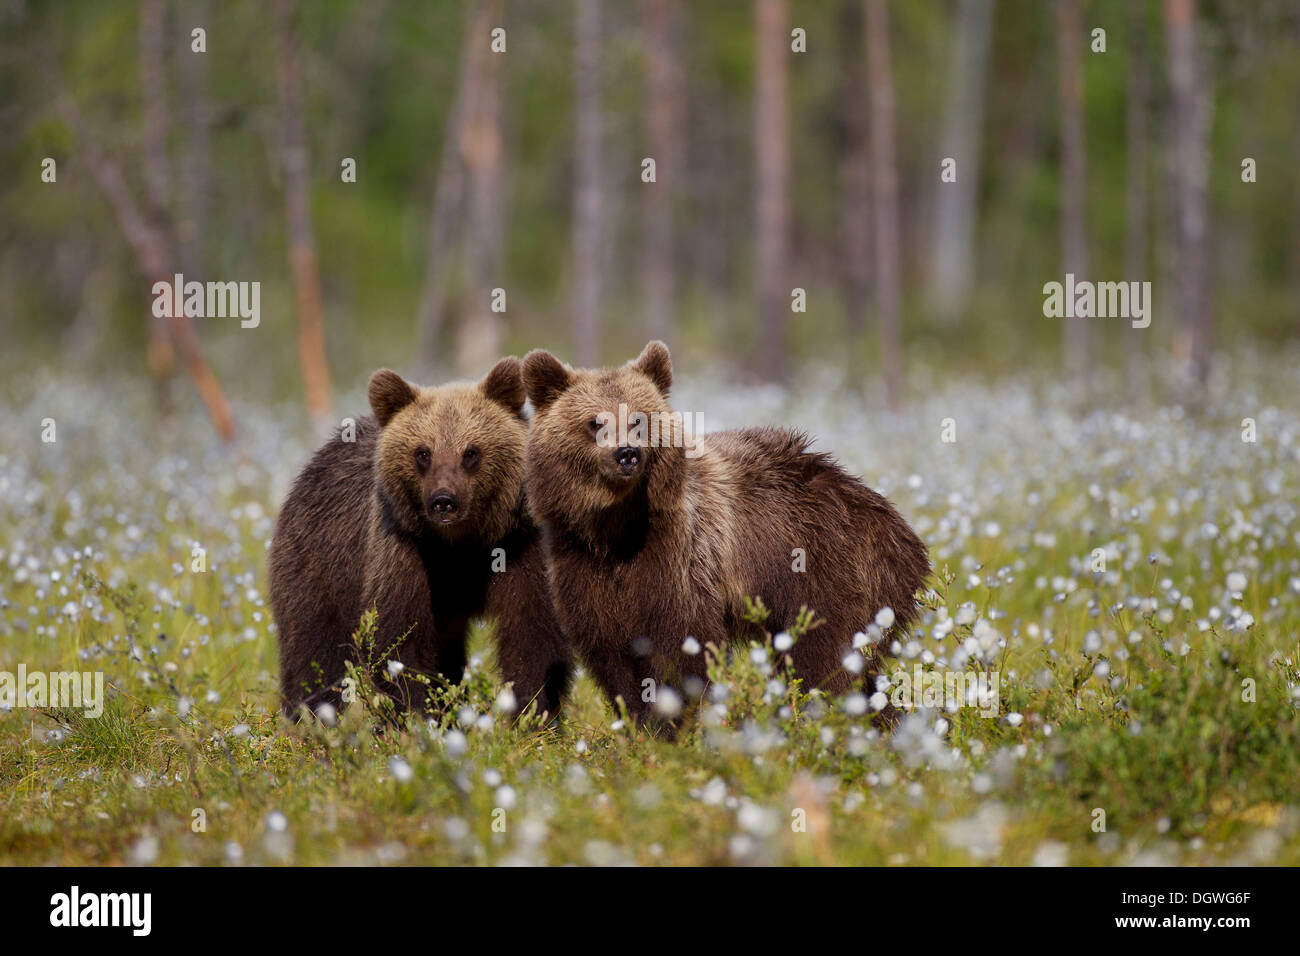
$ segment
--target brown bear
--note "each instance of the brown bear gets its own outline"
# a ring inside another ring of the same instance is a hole
[[[425,692],[409,675],[416,673],[458,684],[464,674],[468,622],[481,615],[492,620],[502,678],[511,682],[519,709],[535,701],[537,711],[556,715],[570,674],[569,653],[552,609],[540,539],[525,507],[522,460],[528,431],[519,359],[502,359],[481,383],[420,388],[387,369],[374,373],[368,386],[372,416],[357,419],[352,442],[341,431],[319,450],[297,478],[280,513],[270,549],[270,600],[279,635],[283,711],[291,717],[326,702],[338,707],[346,662],[363,663],[353,637],[364,611],[377,608],[377,630],[371,650],[378,683],[403,709],[425,703]]]
[[[525,388],[536,409],[526,448],[527,503],[547,542],[550,582],[563,632],[611,701],[619,697],[639,722],[651,716],[658,690],[666,685],[697,693],[705,686],[706,660],[686,639],[723,648],[732,639],[755,636],[758,628],[745,620],[745,598],[760,598],[770,612],[765,627],[775,633],[791,626],[805,606],[822,622],[796,641],[788,656],[804,687],[838,693],[864,686],[871,695],[880,663],[872,646],[858,675],[844,666],[856,633],[867,629],[885,607],[892,610],[896,627],[904,630],[916,611],[915,594],[930,570],[925,546],[889,502],[841,469],[829,455],[809,451],[806,434],[776,427],[725,431],[687,438],[667,399],[673,375],[667,346],[653,340],[636,360],[618,368],[571,370],[545,350],[524,357]]]

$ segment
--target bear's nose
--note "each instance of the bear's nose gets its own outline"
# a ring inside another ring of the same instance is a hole
[[[616,449],[614,456],[619,468],[626,474],[631,474],[638,466],[641,459],[640,449],[634,446],[622,446]]]
[[[445,516],[454,513],[458,507],[458,501],[455,495],[448,492],[439,492],[432,497],[429,504],[432,511],[437,514]]]

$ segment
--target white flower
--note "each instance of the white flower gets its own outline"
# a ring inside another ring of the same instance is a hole
[[[1248,585],[1248,580],[1245,574],[1240,572],[1232,572],[1227,577],[1227,586],[1228,590],[1237,593],[1244,592]]]
[[[655,702],[655,711],[668,718],[676,717],[681,712],[683,701],[680,695],[670,687],[662,687],[657,691]]]
[[[682,647],[683,652],[693,656],[699,654],[701,650],[701,646],[698,640],[688,635],[683,642]]]
[[[875,617],[875,622],[882,630],[886,630],[895,623],[895,614],[891,607],[884,607],[879,610]]]
[[[391,774],[398,783],[407,783],[414,779],[415,774],[412,768],[407,761],[400,757],[394,756],[389,760],[388,767]]]

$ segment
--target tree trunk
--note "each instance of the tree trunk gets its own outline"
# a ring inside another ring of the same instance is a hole
[[[454,258],[453,224],[462,207],[465,189],[465,171],[461,148],[462,130],[467,120],[467,104],[473,75],[477,69],[476,58],[487,55],[487,37],[490,32],[487,4],[479,2],[467,9],[462,51],[455,94],[444,128],[444,137],[430,222],[425,277],[417,314],[419,364],[421,373],[431,373],[440,365],[446,365],[440,359],[440,339],[446,311],[448,291]]]
[[[574,269],[573,310],[574,353],[579,364],[589,366],[597,363],[599,355],[600,263],[602,236],[602,147],[603,127],[600,102],[601,0],[576,0],[576,56],[575,61],[576,123],[573,246]]]
[[[965,315],[971,293],[978,192],[981,168],[981,138],[985,88],[994,0],[963,0],[958,4],[952,42],[952,64],[948,80],[943,155],[957,160],[957,181],[939,183],[936,209],[934,269],[930,290],[936,317],[953,325]]]
[[[1194,382],[1202,390],[1208,381],[1211,341],[1211,321],[1208,274],[1211,265],[1208,246],[1208,88],[1197,53],[1195,25],[1196,12],[1194,0],[1165,0],[1170,85],[1172,90],[1176,152],[1174,157],[1178,223],[1178,283],[1181,313]]]
[[[183,126],[185,134],[181,158],[177,235],[180,245],[180,257],[184,273],[200,279],[205,275],[204,237],[208,223],[209,193],[211,185],[210,144],[210,110],[208,100],[208,55],[191,52],[188,22],[172,35],[179,36],[181,90],[183,106]],[[210,12],[209,0],[193,0],[186,7],[194,23],[208,23]]]
[[[1085,218],[1086,182],[1082,55],[1084,40],[1078,0],[1061,0],[1058,4],[1059,90],[1061,108],[1062,170],[1060,181],[1062,214],[1061,235],[1063,271],[1074,275],[1080,281],[1088,279],[1088,249]],[[1064,363],[1070,380],[1077,385],[1085,384],[1090,365],[1090,318],[1065,318]]]
[[[883,0],[866,0],[866,23],[869,81],[871,148],[873,166],[872,203],[874,212],[876,264],[875,288],[887,408],[894,410],[900,406],[903,379],[901,338],[900,251],[894,137],[894,96],[887,11]]]
[[[144,216],[157,228],[167,221],[169,201],[168,132],[166,93],[168,88],[166,64],[166,8],[163,0],[142,0],[139,11],[140,76],[142,101],[142,144],[144,153],[143,176],[145,191]],[[172,414],[171,384],[175,373],[175,355],[166,319],[152,315],[147,348],[147,366],[154,380],[160,413],[165,419]]]
[[[790,306],[787,270],[788,240],[789,121],[788,110],[788,68],[789,46],[788,15],[785,0],[756,0],[757,38],[757,63],[755,120],[757,257],[757,289],[760,324],[760,370],[767,380],[784,381],[788,375],[787,317]]]
[[[839,93],[842,136],[840,147],[839,175],[842,199],[840,204],[841,284],[849,328],[857,335],[865,331],[870,306],[872,245],[871,238],[871,159],[869,149],[867,91],[869,87],[865,71],[865,28],[863,24],[862,0],[840,0],[839,36],[841,60]]]
[[[1133,283],[1148,280],[1148,190],[1147,185],[1149,72],[1144,3],[1128,9],[1128,32],[1126,136],[1126,181],[1125,280]],[[1126,375],[1130,400],[1139,401],[1147,394],[1145,358],[1149,329],[1134,328],[1129,324]]]
[[[499,357],[505,332],[501,313],[492,311],[492,289],[500,283],[502,228],[502,201],[503,139],[501,127],[500,89],[503,55],[490,52],[490,30],[501,21],[500,0],[490,0],[482,5],[481,27],[473,38],[477,48],[471,55],[472,68],[467,96],[466,124],[460,138],[460,150],[468,175],[468,221],[466,257],[470,302],[461,324],[458,346],[458,363],[462,374],[480,374]]]
[[[150,221],[140,210],[131,195],[118,165],[103,155],[85,126],[75,105],[69,98],[60,100],[60,111],[77,136],[83,157],[112,210],[121,232],[135,254],[139,270],[151,288],[160,281],[172,286],[175,271],[174,240],[166,225]],[[167,332],[178,351],[222,440],[228,442],[234,437],[234,419],[223,390],[204,357],[198,336],[184,311],[182,289],[173,289],[175,297],[170,318],[165,319]]]
[[[310,167],[303,114],[304,106],[296,36],[297,0],[279,0],[275,11],[279,54],[277,74],[281,109],[280,130],[291,266],[295,286],[298,323],[299,360],[305,388],[307,410],[317,428],[329,425],[331,417],[331,387],[324,341],[323,312],[318,261],[311,218],[310,197]]]
[[[675,269],[674,205],[681,167],[682,93],[680,78],[682,67],[678,37],[678,0],[644,0],[642,9],[647,60],[645,126],[647,153],[656,161],[656,183],[642,183],[645,272],[645,319],[647,336],[652,339],[669,340],[672,331],[676,280]]]

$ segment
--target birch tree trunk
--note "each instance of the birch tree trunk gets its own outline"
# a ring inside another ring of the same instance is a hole
[[[1209,375],[1211,339],[1209,230],[1208,219],[1208,142],[1209,108],[1208,86],[1196,47],[1195,0],[1166,0],[1165,7],[1170,85],[1172,90],[1176,152],[1173,157],[1176,185],[1178,229],[1177,258],[1180,308],[1193,379],[1198,389],[1204,389]]]
[[[575,60],[576,127],[573,209],[573,322],[574,354],[579,365],[595,365],[599,359],[600,266],[602,235],[603,171],[602,154],[603,125],[600,100],[601,0],[577,0],[575,14],[576,53]]]
[[[1061,111],[1062,167],[1060,180],[1061,198],[1061,241],[1063,272],[1074,274],[1078,282],[1088,279],[1088,249],[1085,214],[1086,190],[1085,136],[1083,112],[1083,31],[1078,0],[1058,0],[1059,88]],[[1090,365],[1090,318],[1064,318],[1064,366],[1071,381],[1077,385],[1085,384]]]
[[[467,9],[456,89],[446,122],[429,228],[425,277],[416,317],[420,371],[427,374],[444,364],[440,352],[440,338],[445,321],[448,293],[455,255],[453,226],[463,207],[465,187],[465,168],[460,146],[473,73],[477,70],[476,58],[485,55],[489,29],[487,4],[479,2]]]
[[[870,120],[873,173],[872,201],[875,227],[874,240],[876,255],[875,286],[881,357],[887,408],[895,411],[900,405],[903,378],[901,336],[900,249],[894,138],[894,97],[887,9],[883,0],[866,0],[866,21],[870,99]]]
[[[1142,282],[1149,278],[1148,260],[1149,206],[1147,179],[1149,132],[1148,128],[1149,70],[1144,3],[1128,9],[1128,26],[1126,132],[1126,162],[1125,281]],[[1150,328],[1132,328],[1131,322],[1127,338],[1126,374],[1130,398],[1139,402],[1146,394],[1146,352]]]
[[[469,57],[471,67],[467,92],[465,123],[460,135],[460,151],[467,173],[468,210],[466,260],[469,300],[458,335],[458,364],[462,375],[481,375],[500,355],[504,333],[503,314],[492,310],[492,289],[500,284],[502,229],[503,157],[504,143],[501,125],[500,85],[504,56],[490,50],[490,29],[501,22],[501,0],[483,2]]]
[[[325,428],[331,421],[331,387],[324,341],[323,310],[318,260],[311,217],[310,198],[310,167],[303,114],[304,107],[296,30],[297,0],[278,0],[275,11],[278,52],[277,75],[280,103],[280,134],[291,269],[293,276],[298,324],[299,359],[308,412],[317,428]]]
[[[672,331],[676,282],[674,220],[674,206],[681,166],[681,142],[683,119],[681,80],[682,67],[678,37],[680,11],[676,0],[643,0],[642,12],[647,62],[645,124],[647,154],[656,160],[656,183],[642,183],[645,314],[646,334],[651,339],[670,340]]]
[[[789,46],[788,17],[785,0],[756,0],[757,40],[757,64],[755,117],[757,265],[761,373],[770,381],[784,381],[788,375],[787,325],[790,293],[787,274],[788,238],[789,123],[788,110],[788,68]]]
[[[960,0],[953,29],[951,69],[948,84],[943,155],[956,160],[957,174],[956,182],[940,182],[936,206],[934,269],[930,290],[934,312],[940,320],[955,325],[965,314],[971,293],[978,189],[980,178],[984,98],[994,0]]]
[[[842,197],[839,210],[841,247],[840,267],[843,295],[849,330],[860,335],[866,328],[870,302],[872,264],[871,178],[872,170],[868,130],[868,85],[865,68],[865,30],[863,19],[862,0],[841,0],[839,15],[840,69],[841,83],[839,92],[842,133],[839,174]]]

